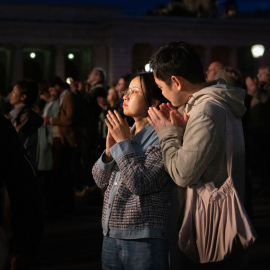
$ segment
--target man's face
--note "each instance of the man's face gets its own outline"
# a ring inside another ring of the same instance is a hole
[[[14,105],[18,105],[23,104],[23,102],[26,96],[25,95],[21,95],[21,91],[20,91],[18,86],[16,85],[15,85],[11,93],[10,94],[10,104]]]
[[[91,84],[99,81],[100,77],[99,79],[99,72],[97,70],[93,70],[88,76],[87,82]]]
[[[163,81],[159,79],[154,75],[155,81],[157,85],[161,90],[162,91],[162,95],[169,100],[174,107],[179,107],[185,104],[186,101],[183,100],[182,93],[176,89],[176,85],[172,82],[171,86],[168,85]]]
[[[49,90],[50,95],[57,98],[60,96],[60,92],[58,91],[59,89],[58,90],[56,86],[53,87],[49,87],[48,92]]]
[[[206,70],[206,74],[207,76],[206,81],[209,82],[213,81],[215,76],[220,69],[216,62],[214,62],[210,64],[207,71]]]
[[[258,75],[258,81],[264,83],[268,83],[269,81],[269,73],[268,69],[259,69],[258,73],[257,77]]]

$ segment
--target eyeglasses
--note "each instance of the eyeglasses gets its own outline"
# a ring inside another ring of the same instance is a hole
[[[138,92],[142,92],[141,91],[137,91],[131,88],[128,88],[122,92],[123,94],[123,96],[127,96],[129,98]]]

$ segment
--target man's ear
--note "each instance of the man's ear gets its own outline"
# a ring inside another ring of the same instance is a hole
[[[152,99],[152,105],[150,106],[154,107],[157,107],[160,103],[160,101],[155,99]]]
[[[181,85],[182,85],[181,81],[181,77],[179,76],[173,76],[171,77],[172,89],[178,90],[176,91],[180,91],[181,89]]]
[[[54,86],[56,90],[59,90],[60,88],[61,87],[57,84],[54,85],[56,86]]]
[[[20,97],[20,99],[23,103],[24,101],[25,100],[27,96],[24,94],[23,93]]]

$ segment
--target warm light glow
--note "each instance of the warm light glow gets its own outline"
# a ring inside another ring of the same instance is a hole
[[[70,53],[68,56],[69,59],[74,59],[74,54]]]
[[[251,49],[252,54],[254,58],[257,58],[263,56],[265,49],[263,45],[260,45],[259,44],[252,46]]]
[[[148,72],[152,72],[153,71],[149,63],[145,65],[145,71]]]
[[[66,79],[66,83],[70,84],[73,80],[71,77],[69,77]]]
[[[36,55],[33,51],[31,54],[30,52],[30,56],[33,60],[36,56]]]

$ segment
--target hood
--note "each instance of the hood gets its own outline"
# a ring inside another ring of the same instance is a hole
[[[192,96],[186,105],[187,112],[188,114],[192,107],[197,105],[207,98],[211,97],[227,104],[235,116],[237,118],[241,118],[244,114],[246,112],[246,108],[244,104],[245,94],[245,90],[227,84],[225,80],[221,78],[212,82],[208,83],[206,87],[195,93]]]

